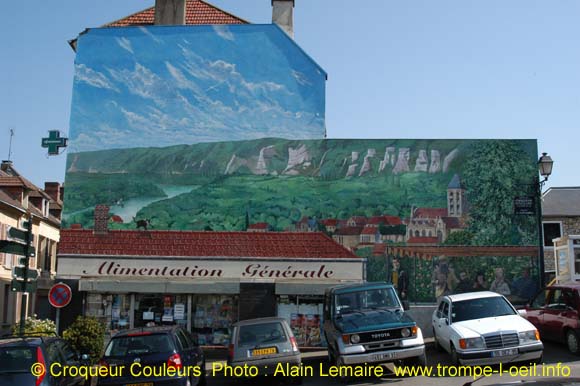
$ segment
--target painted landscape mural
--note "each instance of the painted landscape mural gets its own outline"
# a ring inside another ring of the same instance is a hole
[[[398,139],[325,139],[325,72],[275,25],[235,25],[182,27],[108,28],[89,30],[78,39],[62,226],[92,228],[95,205],[109,206],[109,229],[150,231],[169,230],[265,232],[321,232],[367,260],[367,280],[387,280],[396,285],[402,298],[418,302],[431,302],[445,293],[490,289],[522,301],[533,292],[538,279],[538,259],[529,246],[537,245],[537,216],[514,214],[514,198],[535,196],[537,146],[535,140]]]
[[[537,238],[535,216],[514,215],[513,198],[532,194],[535,175],[536,141],[508,140],[291,140],[266,138],[257,140],[206,143],[158,148],[115,149],[70,154],[67,165],[65,226],[75,223],[91,228],[93,221],[93,208],[97,203],[111,206],[111,229],[135,229],[139,220],[146,220],[150,230],[261,231],[322,231],[339,243],[364,255],[376,244],[401,245],[535,245]],[[530,257],[502,258],[502,263],[514,267],[537,269]],[[370,276],[375,279],[390,279],[388,264],[379,265]],[[421,295],[416,289],[418,299],[427,300],[433,296],[433,290]],[[485,281],[491,284],[495,270],[489,269]],[[414,275],[420,267],[409,267],[401,266]],[[433,271],[433,262],[429,258],[427,270]],[[460,259],[456,261],[457,269],[464,269]],[[479,259],[478,268],[486,260]],[[477,274],[470,268],[469,276]],[[428,282],[432,284],[431,272]]]

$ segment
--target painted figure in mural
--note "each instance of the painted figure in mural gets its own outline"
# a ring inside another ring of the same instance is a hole
[[[454,268],[448,263],[447,257],[441,256],[437,262],[434,267],[433,278],[433,282],[435,285],[435,296],[437,299],[444,295],[452,293],[454,289],[457,285],[460,282],[455,274]]]
[[[504,277],[504,272],[503,268],[499,267],[495,269],[495,277],[494,281],[490,284],[490,291],[498,293],[506,296],[511,294],[510,288]]]
[[[457,293],[464,293],[471,292],[473,289],[473,282],[469,279],[469,275],[464,271],[460,271],[460,280],[456,287],[454,292]]]
[[[484,274],[482,271],[478,271],[473,285],[473,291],[483,291],[488,290],[487,282],[486,282]]]
[[[400,267],[400,261],[398,257],[394,257],[392,265],[393,264],[391,276],[391,281],[397,290],[399,297],[403,300],[407,300],[409,280],[407,272]]]
[[[522,299],[529,300],[537,293],[538,287],[536,281],[530,275],[530,269],[526,267],[522,272],[522,276],[517,279],[513,282],[512,289],[512,294]]]

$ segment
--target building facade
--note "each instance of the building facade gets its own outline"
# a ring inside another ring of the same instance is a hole
[[[206,232],[134,230],[108,230],[110,219],[106,208],[98,207],[94,229],[66,229],[62,231],[58,257],[58,279],[69,284],[73,290],[73,301],[61,315],[61,323],[67,326],[77,314],[91,315],[102,320],[110,333],[123,329],[148,325],[181,324],[196,335],[202,345],[223,345],[229,342],[229,326],[236,321],[257,317],[282,316],[295,327],[300,345],[318,346],[322,344],[320,330],[324,289],[335,284],[364,281],[365,261],[320,232]]]
[[[554,239],[564,236],[580,235],[580,187],[552,187],[543,194],[542,209],[543,241],[544,251],[545,271],[549,277],[554,275],[556,269],[554,255]]]
[[[32,215],[33,246],[36,251],[36,256],[30,259],[29,267],[39,272],[37,292],[30,294],[17,293],[11,290],[12,273],[14,266],[19,265],[20,256],[6,253],[0,253],[0,320],[1,330],[8,330],[12,325],[20,320],[21,306],[25,304],[27,316],[35,314],[40,318],[47,318],[52,316],[52,310],[48,303],[48,291],[54,282],[56,271],[56,253],[59,240],[60,216],[62,207],[60,183],[46,183],[44,190],[37,187],[18,173],[10,161],[3,161],[0,170],[0,239],[5,240],[9,238],[8,232],[11,227],[24,229],[23,223]]]

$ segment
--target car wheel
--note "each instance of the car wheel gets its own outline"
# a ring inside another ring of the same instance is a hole
[[[434,329],[433,330],[434,344],[434,348],[438,351],[442,351],[442,347],[439,343]]]
[[[341,360],[339,355],[334,355],[334,360],[333,364],[337,367],[343,367],[348,365],[344,365]],[[342,373],[340,373],[339,378],[340,382],[346,384],[350,381],[350,377],[346,376],[347,375],[342,375]]]
[[[566,334],[566,342],[568,349],[571,353],[576,355],[580,354],[578,336],[573,330],[568,330]]]
[[[457,352],[452,342],[450,343],[450,347],[451,361],[453,365],[459,365],[459,360]]]
[[[290,378],[289,383],[292,385],[302,385],[303,381],[301,376],[295,376]]]
[[[335,357],[332,349],[329,345],[328,350],[328,361],[329,365],[331,365],[335,364]]]
[[[198,386],[206,386],[207,384],[205,368],[206,363],[203,361],[201,367],[201,373],[200,375],[197,379],[197,383],[194,382],[194,379],[196,378],[192,378],[191,384],[194,385],[194,384]]]

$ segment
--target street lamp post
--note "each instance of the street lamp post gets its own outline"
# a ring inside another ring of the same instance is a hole
[[[538,226],[539,260],[540,289],[544,286],[545,282],[544,246],[543,239],[542,205],[542,189],[552,172],[553,161],[547,153],[542,153],[542,155],[538,161],[539,174],[543,179],[538,178],[537,182],[537,206]]]

